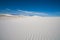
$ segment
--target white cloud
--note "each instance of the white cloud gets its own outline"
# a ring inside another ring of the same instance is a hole
[[[5,14],[14,14],[19,15],[30,16],[35,16],[33,15],[40,16],[48,16],[48,14],[47,13],[39,12],[28,11],[18,10],[12,10],[7,8],[6,10],[2,10],[0,13]]]
[[[8,14],[0,14],[0,16],[12,16],[14,15]]]
[[[29,11],[17,10],[21,12],[21,15],[29,15],[27,16],[31,15],[35,16],[33,15],[42,16],[48,16],[48,14],[47,13],[39,12],[33,12]]]

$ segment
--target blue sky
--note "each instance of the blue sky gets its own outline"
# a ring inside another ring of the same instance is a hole
[[[0,13],[2,9],[3,10],[4,10],[8,8],[8,9],[15,10],[23,10],[28,11],[41,12],[46,13],[52,16],[60,16],[60,0],[0,0]]]

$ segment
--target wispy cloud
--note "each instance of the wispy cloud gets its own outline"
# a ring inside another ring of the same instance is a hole
[[[4,10],[0,11],[0,14],[8,14],[15,15],[19,15],[30,16],[48,16],[48,14],[47,13],[39,12],[28,11],[20,10],[12,10],[7,8]]]
[[[23,15],[28,15],[32,16],[30,15],[35,16],[33,15],[40,16],[47,16],[49,14],[41,12],[36,12],[26,11],[20,10],[22,16]],[[19,11],[19,10],[18,9],[18,11]]]

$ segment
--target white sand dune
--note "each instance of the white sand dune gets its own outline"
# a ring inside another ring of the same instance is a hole
[[[0,16],[0,26],[1,30],[0,28],[1,31],[0,36],[1,34],[1,38],[0,39],[3,40],[60,40],[59,36],[60,38],[60,17],[47,17],[33,16]]]

